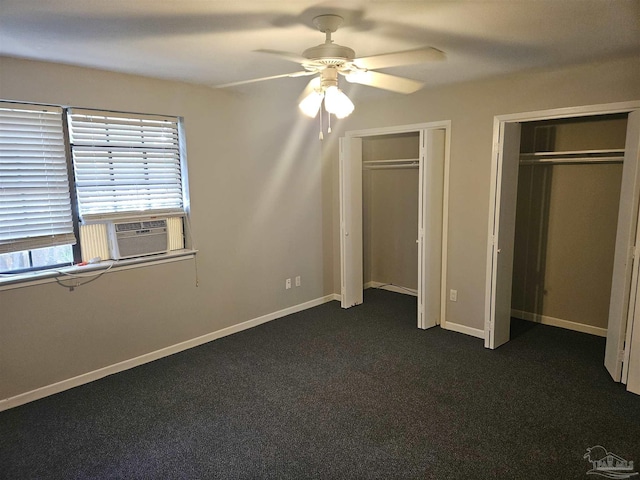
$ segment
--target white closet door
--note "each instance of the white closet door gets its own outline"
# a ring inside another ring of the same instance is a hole
[[[636,306],[637,289],[632,289],[632,281],[636,286],[638,282],[637,276],[638,270],[633,265],[638,223],[638,209],[640,186],[640,170],[638,166],[640,161],[640,111],[631,112],[628,118],[620,200],[614,262],[614,266],[605,355],[605,366],[615,381],[622,381],[626,383],[626,378],[628,362],[623,371],[624,343],[627,332],[627,324],[632,325]],[[630,353],[627,349],[627,359]],[[631,336],[631,327],[628,332]]]
[[[418,327],[424,329],[430,328],[440,324],[441,304],[443,203],[445,151],[446,145],[446,129],[428,129],[420,132],[421,138],[420,171],[419,197],[418,260],[419,267],[418,274]]]
[[[515,227],[521,124],[517,123],[505,122],[500,133],[500,143],[503,148],[497,147],[503,153],[498,159],[496,175],[496,189],[495,208],[492,233],[490,231],[489,245],[492,263],[491,274],[491,291],[488,332],[485,332],[485,346],[494,349],[509,341],[510,333],[511,303]]]
[[[363,246],[362,223],[362,139],[343,137],[340,141],[339,171],[340,175],[340,239],[341,261],[341,308],[346,308],[363,303]]]

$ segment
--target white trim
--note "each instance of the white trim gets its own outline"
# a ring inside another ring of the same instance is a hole
[[[412,288],[398,286],[391,284],[386,284],[381,282],[372,281],[365,283],[364,288],[366,289],[373,288],[385,290],[417,297],[418,293],[416,289],[410,289]]]
[[[97,275],[105,274],[134,268],[138,268],[191,259],[195,257],[197,250],[181,249],[159,254],[120,260],[119,261],[111,260],[104,261],[99,263],[82,266],[75,265],[51,270],[46,270],[16,274],[0,274],[0,291],[14,289],[55,282],[59,279],[70,279],[69,275],[78,275],[79,277],[89,273]]]
[[[590,116],[602,114],[606,114],[625,113],[640,108],[640,100],[632,101],[605,104],[601,104],[562,108],[500,115],[494,117],[497,122],[522,122],[551,119],[556,119],[570,117]]]
[[[450,322],[442,322],[441,328],[459,333],[468,335],[482,339],[484,338],[484,330]]]
[[[446,308],[448,299],[447,296],[447,278],[448,256],[448,236],[449,214],[449,192],[450,170],[450,155],[452,131],[450,119],[448,120],[445,127],[446,129],[445,150],[443,187],[442,210],[442,239],[441,254],[442,258],[441,269],[441,302],[440,325],[446,325]]]
[[[349,131],[345,132],[345,137],[361,137],[385,135],[400,133],[408,133],[417,132],[424,129],[438,129],[442,128],[450,130],[451,122],[450,120],[445,120],[443,121],[437,121],[424,123],[374,128],[370,129]]]
[[[426,187],[427,180],[431,178],[426,158],[427,156],[427,130],[419,130],[418,189],[418,213],[417,236],[416,242],[418,246],[417,285],[417,319],[418,328],[427,329],[425,308],[426,300],[425,296],[426,290],[426,251],[427,250],[425,234],[426,229],[425,224],[427,197],[430,192]],[[430,143],[428,148],[432,149],[433,147]]]
[[[570,330],[594,335],[602,337],[606,337],[607,333],[607,329],[579,323],[549,316],[512,309],[511,312],[511,316],[519,319]]]
[[[0,400],[0,412],[36,400],[97,380],[106,376],[118,373],[159,359],[209,342],[259,325],[273,320],[336,300],[341,300],[337,294],[331,294],[323,297],[290,307],[268,314],[170,346],[127,360],[42,387],[15,396]]]

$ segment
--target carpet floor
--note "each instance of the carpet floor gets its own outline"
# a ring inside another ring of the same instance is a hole
[[[330,302],[79,387],[0,413],[0,479],[559,479],[584,479],[592,465],[584,458],[587,448],[598,445],[640,466],[640,397],[626,392],[624,386],[613,382],[603,366],[605,339],[558,328],[514,321],[512,341],[494,351],[484,349],[482,340],[438,328],[423,331],[416,328],[416,298],[374,289],[365,291],[365,304],[343,311],[337,302]]]

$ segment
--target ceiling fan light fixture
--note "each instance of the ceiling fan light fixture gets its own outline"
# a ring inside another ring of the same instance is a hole
[[[325,101],[325,109],[330,113],[341,119],[346,117],[352,113],[354,109],[354,105],[347,95],[335,86],[331,86],[326,88],[324,97]]]
[[[299,107],[303,114],[311,118],[315,118],[316,117],[321,106],[324,95],[320,92],[315,90],[310,93],[299,103]]]

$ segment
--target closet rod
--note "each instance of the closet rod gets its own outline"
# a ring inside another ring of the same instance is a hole
[[[624,155],[625,149],[603,149],[595,150],[551,151],[522,153],[521,157],[531,158],[548,157],[577,157],[610,156],[620,156]]]
[[[364,165],[363,169],[371,170],[394,169],[415,169],[419,168],[419,164],[399,164],[397,165],[378,165],[372,166],[368,165]]]
[[[395,164],[399,164],[418,163],[420,159],[414,158],[407,158],[405,159],[396,159],[376,160],[362,161],[363,165],[378,165]]]
[[[409,159],[397,159],[377,160],[363,161],[362,164],[364,169],[384,169],[411,168],[419,168],[419,159],[407,158]]]
[[[560,158],[534,159],[520,160],[520,165],[553,164],[622,164],[624,160],[624,156],[612,156],[608,157],[582,157]]]

